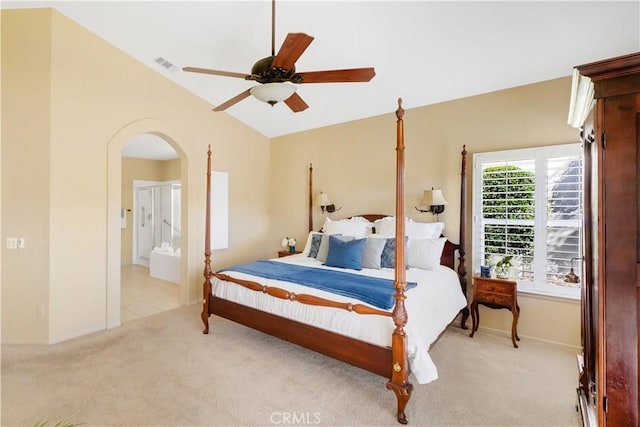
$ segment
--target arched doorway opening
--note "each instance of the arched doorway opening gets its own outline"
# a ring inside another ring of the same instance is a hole
[[[160,139],[170,146],[177,154],[180,160],[179,171],[179,178],[181,186],[180,197],[180,224],[170,224],[180,230],[181,238],[179,265],[179,271],[180,301],[181,305],[188,303],[190,293],[187,268],[189,264],[188,237],[188,160],[184,150],[177,141],[181,139],[181,132],[171,128],[167,123],[156,119],[142,119],[128,124],[113,135],[108,144],[107,189],[107,254],[106,325],[107,329],[119,326],[122,321],[122,298],[121,273],[123,252],[122,209],[128,209],[123,203],[122,193],[123,189],[123,164],[122,149],[139,135],[149,134]]]
[[[181,159],[173,147],[161,137],[153,134],[142,134],[135,137],[123,147],[121,162],[121,206],[121,309],[121,319],[123,323],[181,306],[181,266],[180,261],[182,248],[181,217],[182,210],[181,195]]]

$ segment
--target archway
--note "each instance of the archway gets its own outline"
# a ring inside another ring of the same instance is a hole
[[[188,237],[188,159],[182,147],[177,141],[182,139],[181,132],[174,129],[165,122],[158,119],[146,118],[129,123],[115,133],[107,144],[107,273],[106,306],[106,328],[109,329],[121,325],[121,294],[120,290],[121,250],[121,224],[120,211],[121,207],[122,165],[121,151],[135,136],[146,133],[155,135],[161,138],[175,149],[181,160],[181,177],[182,187],[181,198],[182,212],[181,227],[185,242]],[[182,303],[187,305],[190,293],[188,278],[189,253],[188,245],[184,244],[182,250],[180,261],[181,278],[180,282]]]

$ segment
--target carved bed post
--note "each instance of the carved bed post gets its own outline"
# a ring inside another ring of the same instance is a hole
[[[461,153],[461,179],[460,212],[459,235],[459,257],[458,274],[463,292],[467,297],[467,280],[466,276],[467,272],[466,267],[466,250],[465,246],[466,234],[466,200],[467,196],[466,185],[466,155],[467,157],[466,145],[463,145],[463,149]],[[469,308],[467,306],[461,310],[462,314],[461,323],[461,329],[467,329],[466,322],[469,316]]]
[[[308,211],[308,226],[309,232],[313,231],[313,210],[312,212],[313,204],[312,202],[313,196],[312,192],[313,188],[313,180],[312,176],[313,170],[312,163],[310,163],[309,166],[309,188]]]
[[[397,120],[397,141],[396,194],[395,279],[394,283],[396,291],[394,297],[396,301],[393,311],[393,321],[396,326],[392,336],[392,372],[391,379],[387,382],[386,387],[395,393],[397,400],[397,421],[406,425],[408,421],[404,412],[414,386],[409,381],[409,367],[407,355],[407,337],[404,327],[409,319],[404,305],[406,281],[405,247],[404,178],[404,140],[403,117],[404,111],[401,106],[402,98],[398,98]]]
[[[211,148],[209,144],[207,155],[207,172],[206,195],[205,235],[205,264],[203,272],[205,280],[203,286],[203,308],[201,316],[204,326],[203,334],[208,334],[209,328],[209,322],[208,320],[211,312],[209,305],[211,303],[212,285],[211,279],[212,275],[211,264],[211,238],[210,234],[211,202]]]

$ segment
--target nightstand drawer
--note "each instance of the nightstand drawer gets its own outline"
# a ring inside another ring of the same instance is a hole
[[[507,295],[512,295],[513,291],[513,283],[509,282],[502,283],[497,281],[492,281],[476,280],[475,283],[478,292],[486,292],[497,293]]]
[[[491,293],[478,292],[477,297],[478,303],[485,303],[497,305],[505,306],[510,308],[513,304],[513,297],[510,295],[506,295]]]

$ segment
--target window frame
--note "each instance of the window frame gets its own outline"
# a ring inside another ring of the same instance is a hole
[[[584,236],[583,211],[581,211],[579,219],[567,220],[548,219],[546,211],[548,205],[547,186],[547,169],[546,160],[550,158],[579,155],[582,160],[583,174],[584,172],[584,156],[581,142],[557,145],[529,148],[504,150],[489,152],[474,153],[473,158],[472,191],[472,249],[473,271],[478,272],[483,262],[483,250],[481,246],[482,218],[482,189],[483,185],[482,164],[494,162],[514,162],[520,160],[534,160],[535,170],[535,187],[534,250],[533,266],[534,280],[530,281],[520,279],[516,279],[519,292],[577,300],[581,299],[581,286],[566,287],[548,284],[546,280],[547,272],[546,256],[547,252],[547,234],[546,229],[551,225],[561,223],[571,223],[571,226],[579,228],[579,256],[584,258]],[[584,185],[582,185],[580,199],[584,198]],[[530,220],[510,220],[514,221],[532,221]],[[575,263],[582,263],[581,259]]]

